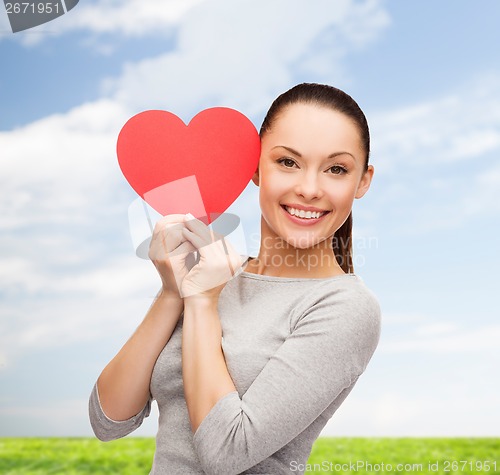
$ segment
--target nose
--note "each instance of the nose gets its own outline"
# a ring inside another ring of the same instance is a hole
[[[309,170],[308,172],[301,175],[297,177],[298,180],[295,186],[295,191],[297,195],[302,197],[308,201],[323,197],[324,192],[322,191],[321,178],[315,170]]]

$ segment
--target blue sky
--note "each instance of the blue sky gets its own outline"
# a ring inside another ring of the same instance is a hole
[[[160,282],[152,263],[134,256],[126,211],[136,197],[118,168],[115,150],[117,135],[128,118],[144,109],[168,109],[187,121],[205,107],[226,106],[240,110],[258,126],[273,97],[299,82],[326,82],[344,89],[360,103],[370,122],[375,173],[370,191],[353,205],[355,270],[380,299],[383,323],[380,346],[355,389],[323,430],[323,435],[370,436],[499,436],[500,412],[498,293],[500,189],[500,65],[498,58],[500,3],[492,1],[451,1],[257,0],[236,2],[209,0],[158,0],[148,5],[140,0],[88,0],[55,21],[15,35],[10,32],[5,11],[0,7],[0,353],[0,436],[92,435],[87,416],[87,400],[95,379],[144,317]],[[258,189],[251,183],[230,209],[240,216],[248,237],[259,232]],[[154,412],[134,435],[155,435],[158,412]]]

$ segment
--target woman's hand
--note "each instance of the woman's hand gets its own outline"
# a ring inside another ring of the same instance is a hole
[[[152,261],[161,277],[162,283],[162,290],[164,294],[171,295],[181,298],[180,291],[183,280],[189,272],[189,257],[194,258],[188,255],[197,249],[183,236],[184,223],[187,217],[183,214],[168,215],[157,221],[149,248],[148,256]]]
[[[202,297],[212,299],[217,299],[224,286],[235,274],[244,263],[243,257],[236,252],[231,245],[223,236],[214,232],[201,221],[193,217],[185,221],[181,232],[188,242],[198,250],[200,256],[199,261],[184,278],[181,285],[181,296],[185,298],[185,302],[197,297]]]

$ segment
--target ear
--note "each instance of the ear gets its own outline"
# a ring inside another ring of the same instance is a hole
[[[373,176],[374,172],[374,168],[373,165],[369,165],[367,170],[364,172],[357,189],[355,196],[356,199],[358,199],[364,196],[364,195],[368,190],[370,186]]]
[[[259,186],[259,167],[257,167],[257,169],[254,174],[252,178],[253,183],[257,186]]]

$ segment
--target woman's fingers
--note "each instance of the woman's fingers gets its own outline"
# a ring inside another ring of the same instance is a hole
[[[190,243],[190,242],[186,240],[169,253],[169,256],[184,255],[197,250],[197,248]]]
[[[164,252],[168,254],[175,250],[177,247],[185,241],[182,231],[182,225],[178,224],[172,224],[166,226],[164,230],[159,234]]]
[[[156,222],[151,241],[148,255],[151,260],[164,260],[168,254],[174,250],[186,240],[182,233],[183,223],[186,215],[178,214],[171,214],[160,219]]]
[[[183,279],[189,271],[195,264],[196,259],[194,251],[197,251],[192,244],[186,241],[180,245],[167,256],[175,279],[179,290],[181,285]]]
[[[185,215],[183,214],[171,214],[163,217],[159,219],[156,223],[153,231],[153,235],[157,234],[163,230],[166,226],[167,225],[174,224],[183,223],[185,219]]]
[[[201,238],[198,234],[185,227],[184,227],[181,232],[182,232],[183,236],[193,245],[198,249],[200,249],[208,245],[212,242],[210,238],[207,242],[206,238]]]
[[[217,287],[231,279],[237,273],[243,262],[242,257],[233,249],[230,243],[204,223],[190,215],[176,214],[163,217],[156,222],[150,246],[149,256],[159,271],[165,287],[171,289],[176,288],[182,296],[195,294]],[[196,250],[199,257],[199,262],[195,255]]]
[[[168,254],[174,250],[185,241],[181,228],[174,229],[170,228],[167,228],[153,236],[150,245],[150,250],[149,255],[150,259],[156,260],[165,259]]]
[[[186,215],[184,223],[185,227],[189,230],[197,235],[204,240],[206,244],[208,244],[215,241],[217,238],[216,234],[206,225],[201,221],[195,218],[191,215]]]
[[[234,275],[243,262],[243,258],[236,252],[228,240],[225,240],[222,236],[214,241],[207,242],[202,238],[193,232],[186,228],[182,230],[183,235],[197,248],[200,253],[200,256],[210,261],[210,267],[214,270],[224,270],[229,268],[231,275]]]

